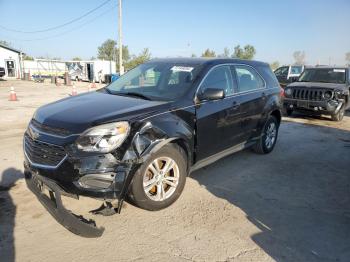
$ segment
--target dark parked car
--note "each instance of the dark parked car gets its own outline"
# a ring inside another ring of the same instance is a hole
[[[341,67],[316,67],[312,68],[308,68],[303,72],[298,81],[291,84],[286,87],[285,92],[284,107],[287,115],[291,115],[295,110],[309,114],[315,114],[319,115],[323,114],[330,115],[334,121],[342,121],[346,109],[349,105],[349,92],[350,84],[349,75],[350,73],[349,68]]]
[[[5,75],[5,68],[1,67],[0,68],[0,77],[6,76]]]
[[[192,171],[205,166],[223,157],[251,146],[257,153],[266,154],[272,151],[276,143],[281,117],[280,87],[268,64],[260,62],[229,59],[161,59],[151,61],[141,65],[130,71],[111,84],[100,90],[61,100],[42,107],[37,110],[24,135],[25,175],[28,186],[52,215],[62,224],[73,232],[88,237],[100,236],[104,228],[97,228],[93,221],[89,221],[66,210],[61,201],[61,195],[69,196],[77,198],[81,195],[105,200],[104,204],[93,212],[108,215],[121,210],[123,200],[127,196],[139,207],[149,210],[159,210],[172,204],[180,195],[184,187],[187,175]]]
[[[277,68],[274,72],[282,88],[286,87],[289,84],[298,80],[299,77],[304,70],[305,66],[301,65],[294,65],[290,66],[284,66]]]

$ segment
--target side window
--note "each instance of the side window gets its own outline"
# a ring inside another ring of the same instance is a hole
[[[276,76],[279,76],[281,74],[281,70],[283,69],[279,68],[274,71],[274,72]]]
[[[206,77],[204,81],[201,86],[200,92],[202,92],[206,89],[209,88],[213,88],[220,89],[224,90],[226,96],[234,93],[232,76],[231,74],[230,67],[228,66],[221,66],[214,68]]]
[[[243,92],[257,89],[262,88],[264,88],[264,82],[263,80],[253,68],[246,66],[235,66],[235,68],[238,80],[238,88],[239,92]]]

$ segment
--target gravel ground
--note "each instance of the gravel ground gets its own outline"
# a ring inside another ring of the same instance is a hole
[[[51,84],[17,81],[0,81],[0,186],[0,261],[200,261],[350,261],[350,115],[349,111],[341,123],[335,123],[326,118],[308,118],[300,116],[284,118],[275,150],[269,155],[257,155],[248,150],[230,156],[194,173],[188,178],[183,194],[175,204],[164,210],[156,212],[143,211],[127,203],[121,214],[110,217],[90,216],[107,229],[100,239],[85,239],[72,234],[56,222],[26,188],[23,178],[22,134],[37,106],[68,96],[72,87],[57,87]],[[100,204],[96,201],[89,199],[74,200],[64,199],[65,203],[73,210],[85,214]],[[8,101],[10,86],[15,86],[19,101],[15,102]],[[88,83],[77,83],[78,93],[88,91]]]

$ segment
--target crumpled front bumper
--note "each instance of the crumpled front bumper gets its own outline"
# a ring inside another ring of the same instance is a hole
[[[283,101],[283,106],[288,109],[298,110],[303,111],[308,110],[306,111],[311,111],[315,113],[329,114],[333,114],[337,112],[343,104],[343,101],[339,100],[338,102],[337,100],[321,101],[303,100],[288,98],[284,98]]]
[[[73,213],[65,208],[62,203],[61,195],[77,198],[76,196],[66,192],[56,183],[52,180],[34,173],[30,171],[26,170],[25,173],[25,177],[26,183],[28,187],[35,195],[41,203],[46,209],[56,220],[58,222],[70,231],[75,234],[88,238],[93,238],[100,237],[104,231],[104,227],[97,227],[95,221],[86,219]],[[44,193],[44,187],[48,190],[49,196]]]

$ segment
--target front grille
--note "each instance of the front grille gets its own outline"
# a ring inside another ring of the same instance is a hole
[[[321,89],[317,89],[299,88],[293,88],[293,92],[292,93],[293,99],[303,100],[320,101],[324,100],[324,92],[329,91],[327,90]]]
[[[53,167],[57,166],[63,159],[66,155],[65,151],[63,147],[50,144],[42,142],[37,140],[33,140],[32,138],[27,135],[25,135],[24,140],[24,149],[27,156],[32,163],[35,164],[43,165]]]
[[[67,136],[71,134],[68,130],[61,128],[48,126],[40,123],[34,119],[32,119],[30,123],[30,124],[38,130],[44,132],[51,134],[53,134],[63,136]]]

